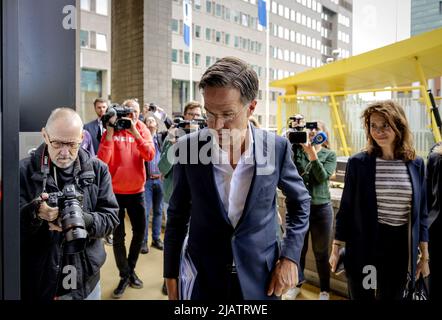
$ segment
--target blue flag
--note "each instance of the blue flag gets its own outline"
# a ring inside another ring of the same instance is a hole
[[[190,0],[183,0],[183,29],[184,41],[187,47],[191,46],[190,45],[190,39],[191,35],[190,33],[190,29],[192,22],[192,11],[191,7]]]
[[[267,17],[266,4],[266,0],[258,0],[258,20],[259,24],[263,27],[266,27],[267,25]]]

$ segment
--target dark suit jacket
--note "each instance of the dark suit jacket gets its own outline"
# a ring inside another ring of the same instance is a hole
[[[164,264],[164,277],[169,278],[178,278],[182,244],[190,226],[187,250],[198,272],[191,299],[217,300],[226,298],[229,288],[232,262],[234,258],[244,299],[276,299],[275,295],[269,298],[266,294],[272,270],[280,257],[286,257],[299,265],[299,261],[305,234],[308,229],[310,204],[310,197],[291,159],[291,147],[287,139],[279,137],[271,133],[252,127],[254,142],[255,170],[249,192],[246,196],[245,209],[235,229],[231,224],[216,187],[212,163],[205,164],[198,158],[193,146],[201,152],[208,151],[207,144],[211,145],[211,139],[207,137],[209,131],[205,129],[181,138],[176,145],[180,156],[187,152],[174,167],[174,187],[169,204],[165,241]],[[276,188],[281,188],[286,197],[286,235],[282,243],[278,243],[277,193]],[[193,158],[197,164],[182,164]]]
[[[100,142],[101,136],[99,136],[100,131],[99,130],[99,125],[97,119],[94,120],[84,125],[84,129],[88,131],[90,133],[92,140],[93,147],[96,155],[97,153],[98,155],[98,149]]]
[[[361,152],[349,158],[346,171],[344,188],[339,210],[336,217],[336,230],[335,239],[346,242],[345,269],[353,278],[358,279],[362,276],[362,270],[365,265],[375,265],[376,247],[378,231],[378,217],[375,185],[376,163],[376,156]],[[417,249],[420,241],[428,241],[428,219],[426,197],[425,166],[422,158],[418,157],[414,160],[406,163],[412,184],[411,239],[412,246],[411,250],[411,272],[415,275],[417,256]]]

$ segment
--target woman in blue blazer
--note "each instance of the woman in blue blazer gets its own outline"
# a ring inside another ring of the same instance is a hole
[[[345,246],[345,255],[344,262],[348,283],[350,299],[365,300],[375,299],[386,300],[401,299],[407,282],[407,274],[410,274],[412,283],[420,276],[429,276],[428,225],[426,202],[425,164],[422,158],[416,156],[412,143],[412,135],[402,107],[390,100],[370,104],[362,115],[367,137],[367,145],[366,150],[351,157],[348,161],[344,188],[339,211],[336,217],[336,227],[330,260],[332,271],[336,269],[340,247]]]

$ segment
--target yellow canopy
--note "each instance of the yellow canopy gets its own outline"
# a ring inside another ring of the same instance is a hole
[[[435,30],[418,35],[406,40],[355,56],[337,61],[317,68],[306,71],[284,79],[271,82],[269,86],[290,89],[296,88],[298,92],[325,92],[359,90],[374,88],[396,87],[405,85],[407,86],[414,82],[422,80],[417,62],[418,61],[424,76],[428,80],[442,75],[442,27]]]

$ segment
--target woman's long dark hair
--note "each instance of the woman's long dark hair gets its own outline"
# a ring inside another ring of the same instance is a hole
[[[394,149],[393,151],[395,159],[399,159],[405,161],[410,161],[416,159],[416,153],[413,144],[412,136],[404,110],[399,104],[391,100],[386,100],[384,101],[380,101],[370,104],[363,112],[361,118],[363,119],[367,140],[366,151],[370,154],[374,154],[377,156],[382,156],[382,150],[370,134],[370,118],[372,114],[377,113],[381,115],[389,125],[395,134]]]

